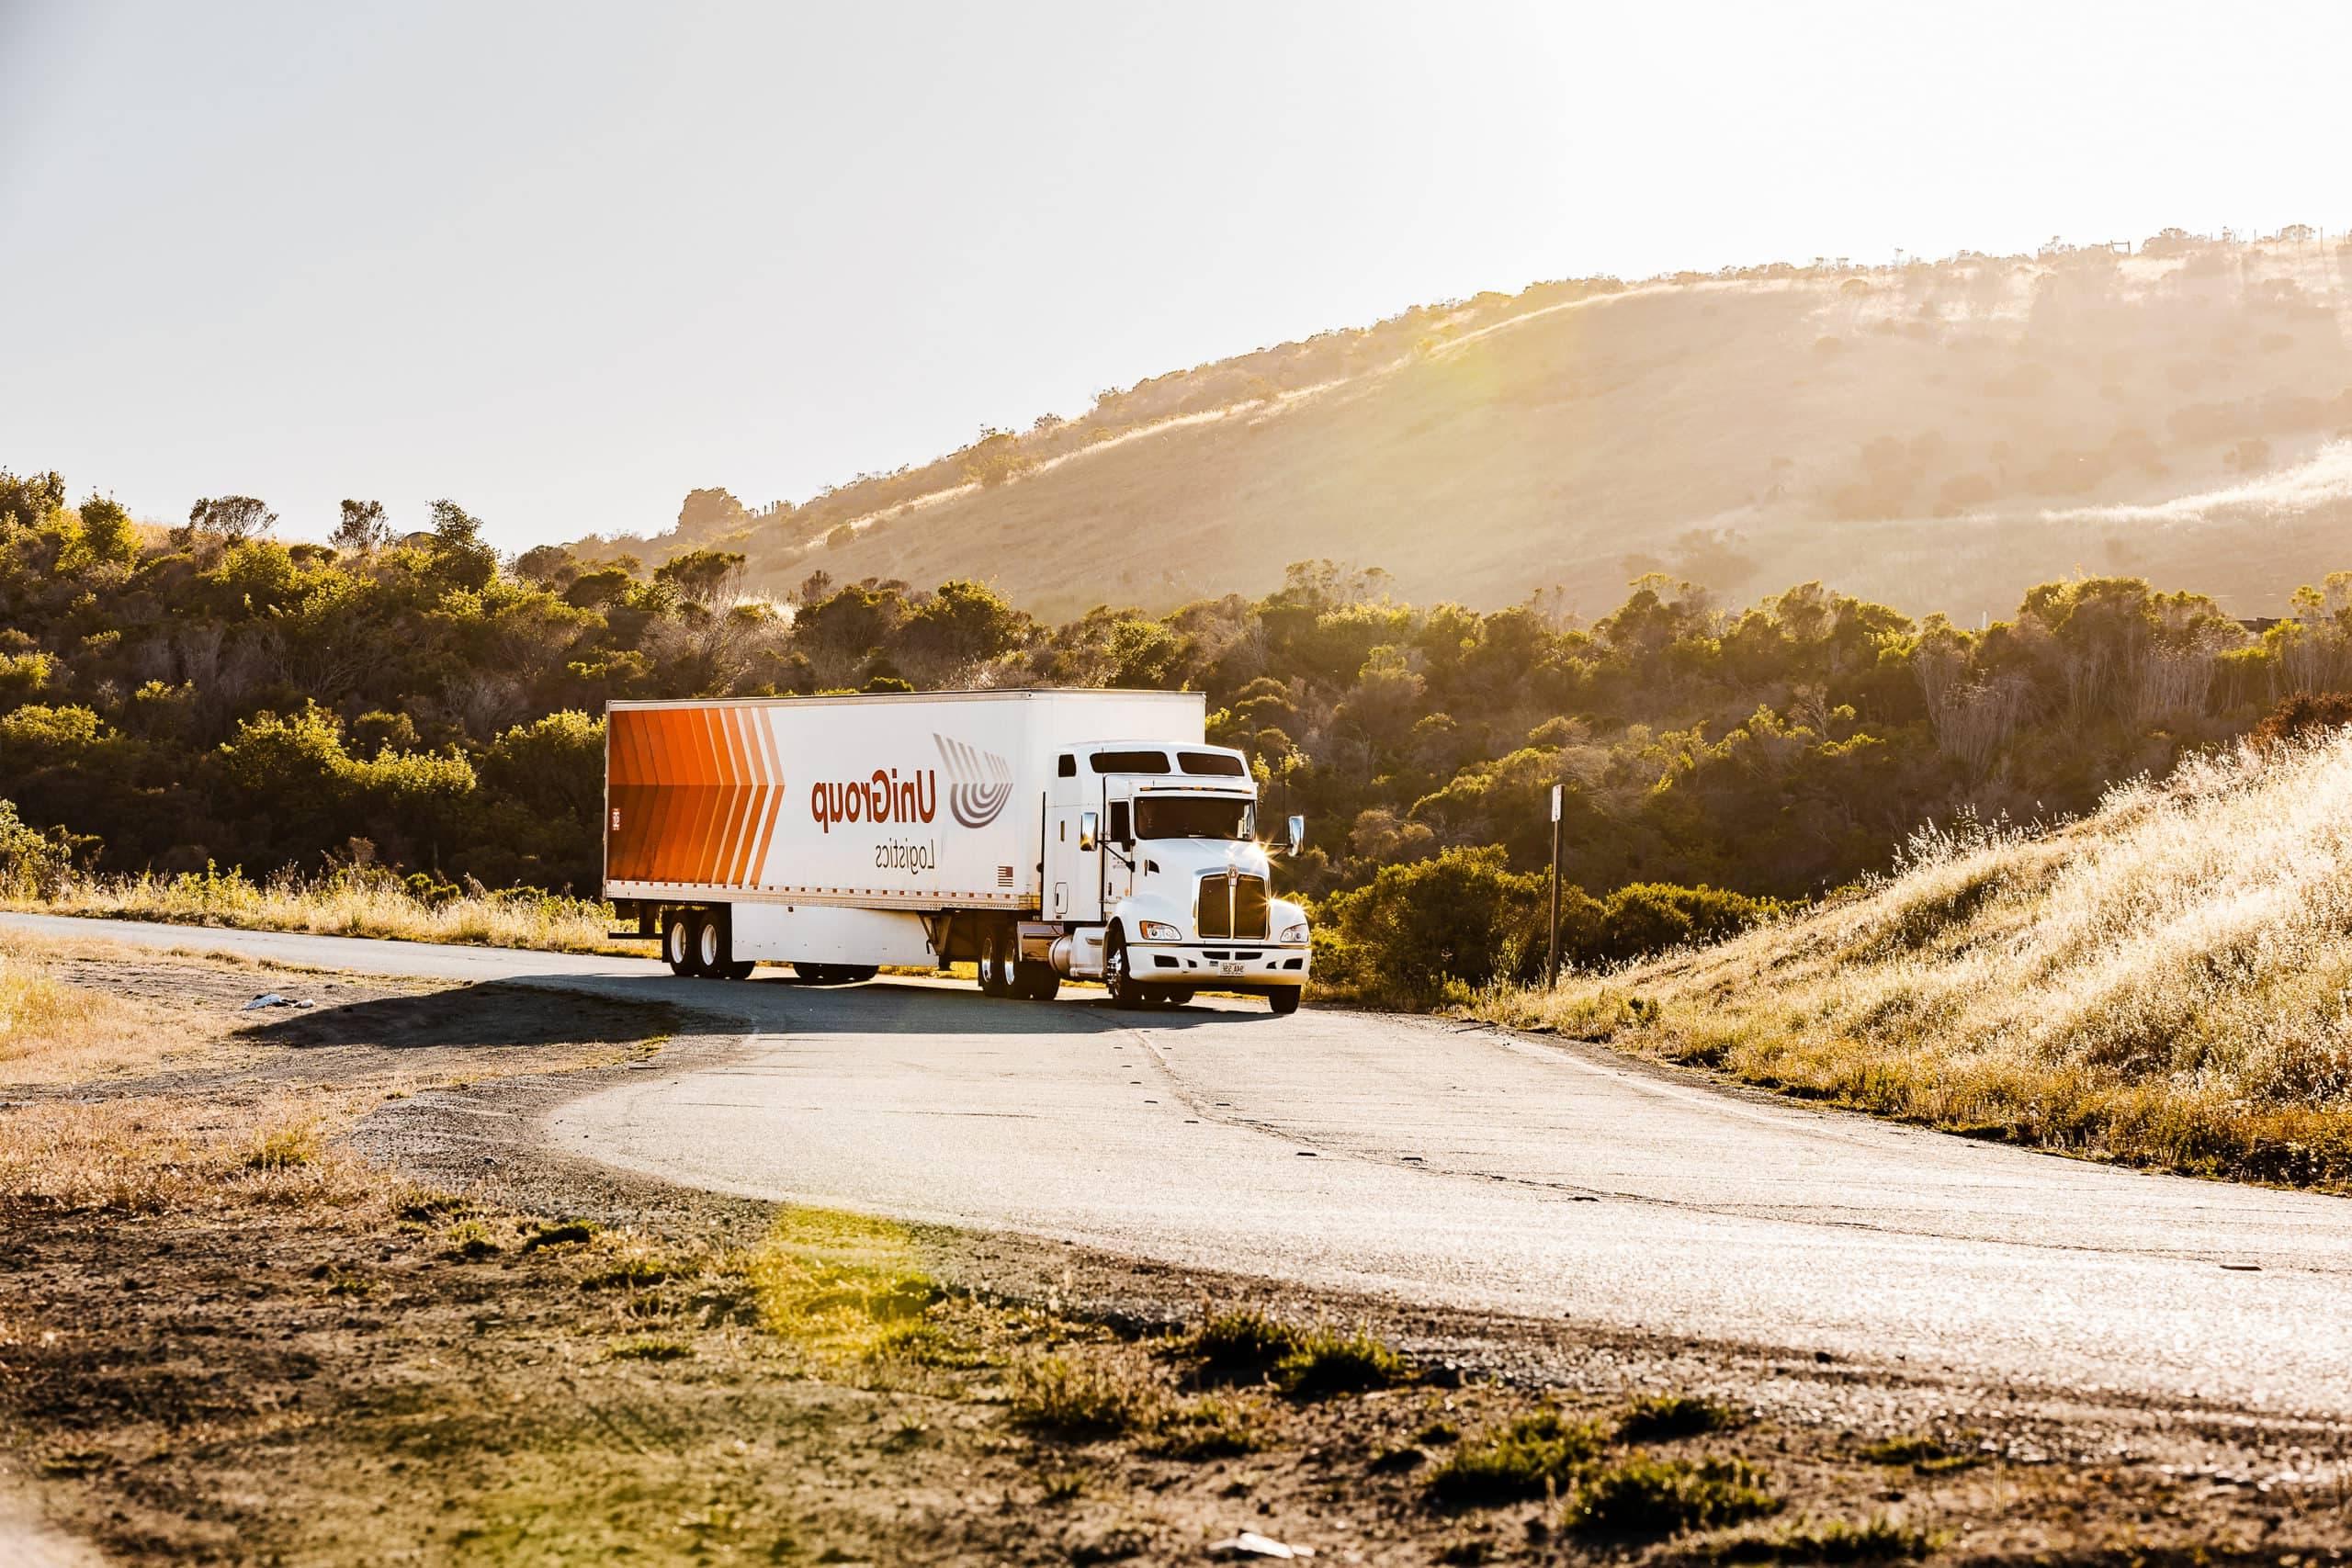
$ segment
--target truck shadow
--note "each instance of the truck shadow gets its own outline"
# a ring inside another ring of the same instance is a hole
[[[665,1001],[685,1010],[745,1020],[757,1029],[802,1033],[954,1034],[1080,1034],[1138,1031],[1164,1032],[1282,1024],[1256,999],[1197,1000],[1182,1009],[1121,1010],[1098,990],[1069,991],[1053,1002],[1025,1001],[983,996],[977,988],[888,977],[848,985],[815,984],[764,971],[748,981],[715,981],[658,976],[593,981],[598,994]]]
[[[656,1034],[674,1032],[684,997],[648,991],[641,998],[498,980],[417,995],[378,998],[294,1011],[271,1010],[237,1032],[238,1037],[258,1043],[300,1050],[363,1045],[390,1050],[489,1049],[557,1044],[626,1045]]]

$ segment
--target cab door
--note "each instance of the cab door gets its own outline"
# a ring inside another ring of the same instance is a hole
[[[1046,809],[1045,866],[1041,901],[1043,919],[1071,924],[1099,923],[1102,918],[1100,847],[1081,848],[1086,818],[1093,817],[1099,835],[1102,818],[1098,805],[1056,804]]]
[[[1100,849],[1101,908],[1105,914],[1134,891],[1138,852],[1134,827],[1132,784],[1126,781],[1105,781]]]

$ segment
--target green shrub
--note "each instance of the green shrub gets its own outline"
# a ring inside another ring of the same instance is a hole
[[[1393,1385],[1411,1376],[1409,1365],[1394,1348],[1366,1335],[1317,1328],[1305,1330],[1250,1309],[1213,1314],[1185,1343],[1185,1351],[1195,1359],[1199,1381],[1216,1384],[1271,1381],[1295,1398],[1313,1399]]]
[[[50,898],[62,887],[71,869],[71,852],[62,834],[42,834],[23,822],[14,803],[0,798],[0,897],[20,899]]]
[[[1013,1424],[1036,1435],[1069,1441],[1090,1441],[1121,1435],[1147,1423],[1157,1402],[1157,1390],[1144,1380],[1112,1365],[1073,1362],[1054,1356],[1018,1368],[1014,1376],[1010,1412]]]
[[[1545,1409],[1461,1443],[1429,1477],[1427,1484],[1431,1502],[1448,1509],[1493,1506],[1564,1491],[1581,1468],[1600,1453],[1605,1434],[1597,1424],[1569,1420],[1556,1410]]]
[[[1615,1465],[1586,1477],[1565,1516],[1570,1530],[1588,1537],[1631,1540],[1652,1540],[1696,1529],[1716,1528],[1774,1513],[1782,1506],[1764,1486],[1764,1477],[1740,1460],[1657,1460],[1636,1453]]]
[[[1617,1437],[1625,1441],[1651,1441],[1681,1438],[1725,1429],[1740,1423],[1739,1414],[1720,1403],[1685,1395],[1654,1395],[1636,1399],[1618,1423]]]
[[[1326,979],[1367,998],[1404,1005],[1424,1004],[1443,995],[1450,983],[1476,987],[1500,979],[1531,977],[1543,960],[1546,882],[1541,875],[1509,871],[1501,847],[1450,848],[1430,860],[1382,867],[1368,886],[1327,898],[1319,913],[1332,930],[1316,957],[1337,967]]]

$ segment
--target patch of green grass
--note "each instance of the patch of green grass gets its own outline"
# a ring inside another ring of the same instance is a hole
[[[1262,1382],[1297,1346],[1299,1335],[1295,1327],[1257,1311],[1237,1310],[1214,1314],[1204,1320],[1187,1343],[1186,1349],[1196,1359],[1198,1375],[1203,1382],[1219,1383]]]
[[[1765,1488],[1765,1478],[1741,1460],[1658,1460],[1636,1453],[1611,1467],[1592,1472],[1583,1480],[1565,1516],[1571,1531],[1589,1538],[1633,1541],[1660,1539],[1688,1530],[1732,1525],[1776,1512],[1782,1504]]]
[[[522,1241],[521,1251],[530,1253],[547,1247],[587,1243],[594,1238],[594,1227],[583,1223],[571,1222],[557,1224],[541,1224]]]
[[[1870,1443],[1860,1450],[1860,1456],[1869,1462],[1893,1467],[1908,1466],[1919,1474],[1943,1473],[1966,1469],[1984,1461],[1980,1453],[1952,1445],[1931,1436],[1912,1433]]]
[[[1878,1563],[1915,1561],[1932,1555],[1939,1544],[1935,1534],[1880,1516],[1859,1525],[1838,1520],[1821,1526],[1785,1531],[1775,1535],[1741,1537],[1724,1543],[1707,1554],[1723,1562],[1778,1562],[1826,1565]]]
[[[376,1288],[373,1281],[363,1277],[347,1273],[334,1275],[328,1285],[325,1292],[332,1297],[363,1298],[373,1293]]]
[[[1556,1410],[1547,1409],[1515,1419],[1506,1426],[1461,1443],[1430,1474],[1426,1483],[1430,1499],[1440,1507],[1461,1508],[1495,1506],[1564,1491],[1581,1469],[1600,1453],[1605,1434],[1597,1424],[1569,1420]]]
[[[1410,1364],[1390,1346],[1362,1333],[1344,1334],[1317,1329],[1302,1335],[1290,1353],[1275,1365],[1274,1378],[1284,1392],[1299,1399],[1314,1399],[1392,1386],[1411,1377]]]
[[[861,1354],[869,1361],[898,1361],[944,1369],[967,1369],[978,1364],[978,1353],[938,1325],[923,1318],[896,1320],[883,1324],[869,1339]]]
[[[422,1224],[436,1224],[469,1211],[471,1205],[469,1200],[458,1195],[429,1188],[411,1187],[396,1199],[394,1211],[397,1218],[404,1222]]]
[[[928,1337],[898,1325],[918,1323],[950,1293],[922,1267],[910,1232],[903,1225],[865,1216],[812,1209],[794,1209],[782,1212],[748,1268],[762,1323],[770,1332],[826,1352],[865,1359],[903,1351],[915,1359],[927,1348],[946,1354],[945,1337]]]
[[[444,1235],[443,1257],[471,1261],[495,1255],[500,1249],[487,1227],[479,1220],[466,1220],[454,1224]]]
[[[1192,1461],[1230,1457],[1258,1451],[1268,1446],[1264,1411],[1238,1400],[1210,1397],[1193,1400],[1164,1414],[1159,1420],[1158,1433],[1147,1450],[1160,1457]]]
[[[1390,1386],[1411,1377],[1410,1364],[1391,1347],[1364,1334],[1295,1326],[1259,1312],[1243,1310],[1214,1314],[1184,1342],[1183,1350],[1194,1359],[1196,1376],[1203,1383],[1224,1384],[1272,1381],[1295,1398],[1312,1399]]]
[[[581,1288],[590,1291],[652,1289],[682,1276],[684,1270],[668,1260],[649,1255],[634,1254],[620,1257],[607,1267],[581,1280]]]
[[[271,1129],[256,1135],[248,1147],[243,1162],[247,1169],[261,1171],[280,1171],[301,1168],[313,1162],[322,1150],[322,1140],[315,1124],[305,1122]]]
[[[661,1362],[689,1359],[694,1353],[691,1346],[679,1339],[650,1336],[637,1336],[614,1342],[605,1352],[605,1359],[630,1359]]]
[[[1626,1441],[1657,1441],[1688,1438],[1727,1429],[1741,1424],[1740,1413],[1717,1402],[1684,1395],[1650,1395],[1634,1400],[1617,1426],[1617,1438]]]
[[[1120,1436],[1150,1423],[1159,1391],[1142,1377],[1100,1361],[1074,1363],[1061,1357],[1048,1357],[1015,1369],[1009,1413],[1014,1425],[1032,1434],[1061,1440],[1083,1442]]]
[[[1041,1488],[1040,1505],[1051,1506],[1063,1506],[1077,1500],[1085,1495],[1093,1478],[1091,1472],[1080,1467],[1043,1472],[1039,1477]]]

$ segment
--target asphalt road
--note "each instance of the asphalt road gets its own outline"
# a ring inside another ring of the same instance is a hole
[[[1428,1021],[1313,1010],[1279,1021],[1255,1004],[1128,1015],[1075,989],[1053,1005],[988,999],[967,986],[909,980],[820,989],[772,974],[737,985],[674,980],[650,962],[3,916],[7,924],[165,946],[206,946],[325,966],[470,981],[521,981],[684,1000],[742,1020],[748,1047],[730,1065],[687,1074],[653,1072],[559,1110],[544,1131],[557,1145],[616,1166],[721,1190],[1039,1235],[1154,1259],[1465,1306],[1751,1343],[2094,1392],[2206,1400],[2274,1412],[2352,1416],[2352,1201],[2120,1171],[1710,1089],[1594,1051]]]

